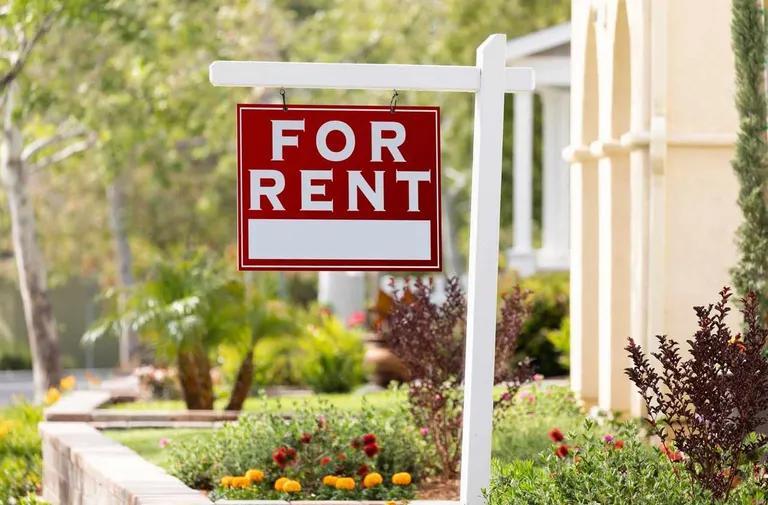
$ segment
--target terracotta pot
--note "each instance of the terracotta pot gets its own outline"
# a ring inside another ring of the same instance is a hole
[[[369,381],[381,387],[387,387],[392,381],[401,382],[406,382],[410,380],[410,373],[401,360],[388,349],[385,342],[376,334],[371,333],[366,335],[364,339],[365,343],[365,347],[364,364],[370,368]]]

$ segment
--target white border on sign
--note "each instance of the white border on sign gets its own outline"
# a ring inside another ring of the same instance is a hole
[[[278,269],[304,269],[321,270],[325,268],[355,270],[361,268],[359,265],[319,264],[306,265],[274,264],[244,265],[241,252],[245,233],[244,229],[247,224],[243,219],[240,199],[241,191],[241,172],[243,168],[242,155],[242,110],[278,110],[274,107],[256,106],[238,106],[238,186],[237,197],[238,219],[238,260],[240,269],[250,269],[255,267],[261,269],[273,268]],[[409,113],[430,113],[434,114],[437,143],[436,148],[435,167],[438,177],[442,177],[440,166],[441,144],[438,111],[433,109],[414,109],[397,109],[396,114]],[[442,269],[442,258],[441,254],[442,242],[442,214],[440,193],[441,181],[436,179],[435,189],[436,193],[437,216],[436,225],[437,243],[436,247],[437,261],[436,268]],[[391,114],[390,109],[380,109],[360,108],[352,106],[347,108],[341,107],[312,107],[290,106],[290,110],[307,111],[379,112]],[[403,265],[375,265],[375,270],[384,271],[388,269],[402,269]],[[300,261],[316,261],[311,258],[301,258]],[[373,268],[363,267],[372,270]]]

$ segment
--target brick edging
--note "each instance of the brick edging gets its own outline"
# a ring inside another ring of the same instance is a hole
[[[53,505],[78,505],[82,504],[121,505],[128,503],[132,505],[211,505],[212,501],[199,492],[188,487],[178,479],[168,474],[161,468],[150,463],[128,448],[102,435],[99,431],[85,423],[45,422],[39,425],[43,449],[43,498]]]

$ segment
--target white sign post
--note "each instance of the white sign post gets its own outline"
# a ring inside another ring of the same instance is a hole
[[[390,90],[409,91],[474,92],[475,101],[468,286],[468,302],[460,504],[465,505],[483,505],[482,489],[488,486],[490,477],[493,393],[500,215],[504,93],[534,91],[534,74],[531,68],[506,68],[506,35],[496,34],[489,37],[477,50],[476,66],[401,65],[389,64],[339,64],[237,61],[216,61],[210,65],[210,82],[217,86]]]

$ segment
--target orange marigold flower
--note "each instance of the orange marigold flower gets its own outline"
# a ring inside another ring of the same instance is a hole
[[[406,472],[401,472],[393,475],[392,478],[392,484],[400,486],[406,486],[411,484],[412,478],[410,474]]]
[[[246,477],[242,476],[238,477],[234,477],[232,481],[232,487],[244,489],[250,487],[251,483],[250,479]]]
[[[387,501],[386,500],[385,505],[397,505],[397,502],[393,501]]]
[[[58,389],[51,387],[53,388],[49,388],[45,395],[44,402],[46,406],[50,406],[60,400],[61,395]]]
[[[383,482],[383,478],[381,474],[374,472],[366,475],[363,482],[363,486],[367,488],[372,488],[382,484]]]
[[[292,480],[288,480],[284,483],[283,487],[283,491],[287,493],[293,493],[300,492],[302,488],[300,483],[298,481]]]
[[[221,478],[220,483],[221,487],[228,488],[232,487],[232,482],[234,478],[233,476],[225,476]]]
[[[285,484],[289,479],[285,477],[282,477],[277,479],[274,485],[274,489],[277,491],[283,491],[283,487]]]
[[[338,478],[335,484],[336,489],[341,490],[346,490],[350,491],[355,489],[355,483],[354,479],[347,477]]]
[[[264,478],[264,474],[261,470],[255,469],[250,469],[245,473],[245,477],[249,479],[252,482],[258,483],[262,482]]]
[[[335,487],[338,479],[339,478],[333,475],[328,475],[323,478],[323,484],[331,487]]]
[[[559,429],[555,428],[549,432],[549,436],[552,441],[556,443],[562,442],[565,438],[563,434]]]
[[[62,378],[59,385],[62,391],[68,391],[74,389],[76,385],[76,378],[71,375],[70,376]]]

